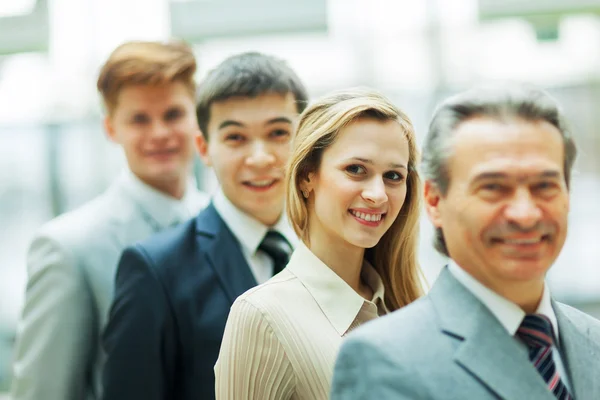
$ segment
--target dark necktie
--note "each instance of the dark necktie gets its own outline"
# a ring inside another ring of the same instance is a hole
[[[260,244],[258,249],[265,252],[267,254],[273,259],[274,267],[273,275],[274,275],[280,272],[287,264],[293,249],[290,244],[283,235],[278,232],[273,230],[269,230]]]
[[[561,379],[552,355],[553,335],[553,329],[550,321],[546,316],[539,314],[530,314],[525,317],[518,330],[517,334],[529,348],[529,358],[536,368],[556,398],[560,400],[572,400],[571,395]]]

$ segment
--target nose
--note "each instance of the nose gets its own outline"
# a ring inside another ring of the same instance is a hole
[[[276,160],[275,156],[270,150],[268,146],[262,142],[258,141],[253,144],[251,148],[250,153],[246,159],[246,165],[256,168],[263,168],[271,166]]]
[[[168,125],[162,121],[155,121],[152,126],[152,129],[151,134],[153,138],[158,139],[164,138],[168,137],[170,133],[170,129]]]
[[[363,191],[362,194],[363,199],[368,203],[374,206],[379,206],[384,204],[388,199],[385,183],[382,177],[375,177],[369,181],[368,184]]]
[[[517,190],[514,196],[506,208],[505,214],[508,219],[514,223],[525,229],[535,227],[542,217],[542,213],[530,191],[526,188],[522,188]]]

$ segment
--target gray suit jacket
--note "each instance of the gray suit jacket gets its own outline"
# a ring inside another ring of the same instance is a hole
[[[446,267],[427,296],[400,310],[365,325],[351,334],[342,346],[335,368],[331,400],[386,399],[432,399],[455,400],[475,399],[534,400],[555,400],[537,371],[529,361],[526,348],[510,335],[487,308],[451,275]],[[552,302],[558,320],[561,356],[568,372],[575,400],[600,400],[600,322],[568,306]]]
[[[125,247],[164,228],[150,213],[142,200],[132,190],[125,178],[121,177],[99,197],[71,212],[61,215],[44,226],[33,240],[27,256],[28,278],[25,302],[21,320],[18,327],[13,368],[14,378],[12,385],[13,400],[94,400],[100,398],[101,368],[105,358],[98,341],[106,322],[113,295],[115,271],[122,251]],[[206,195],[194,190],[194,202],[198,202],[198,210],[209,201]]]

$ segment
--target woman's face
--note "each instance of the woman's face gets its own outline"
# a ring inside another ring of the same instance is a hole
[[[302,188],[309,196],[308,202],[309,236],[311,242],[327,243],[333,246],[370,248],[376,245],[395,220],[406,199],[409,156],[409,145],[403,130],[398,122],[390,120],[384,121],[368,118],[362,118],[356,120],[341,130],[335,142],[324,151],[319,170],[309,175]]]

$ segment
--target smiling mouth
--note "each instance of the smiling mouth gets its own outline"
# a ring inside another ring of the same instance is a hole
[[[385,218],[386,214],[387,213],[376,213],[378,214],[365,213],[354,210],[349,210],[350,213],[356,218],[363,221],[377,224],[378,223]]]
[[[146,155],[151,156],[161,156],[170,155],[178,153],[179,149],[178,148],[175,148],[171,149],[167,149],[155,151],[152,151],[146,152]]]
[[[267,180],[248,181],[244,181],[243,183],[244,185],[254,189],[267,189],[275,185],[279,180],[280,179],[265,179]]]
[[[354,211],[350,212],[356,217],[365,221],[370,222],[378,222],[382,219],[383,215],[381,214],[371,214]]]
[[[535,238],[519,239],[506,239],[494,238],[491,240],[493,244],[501,244],[517,246],[531,246],[550,241],[550,235],[543,235]]]

